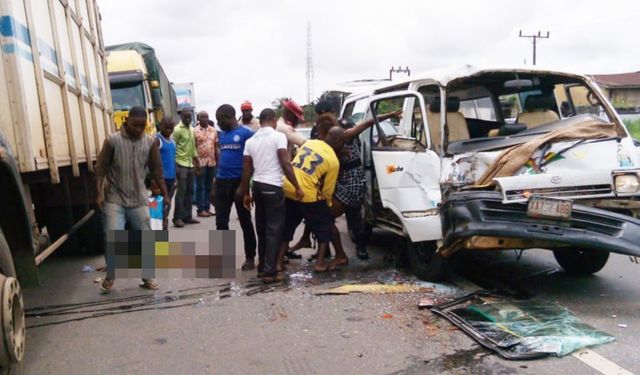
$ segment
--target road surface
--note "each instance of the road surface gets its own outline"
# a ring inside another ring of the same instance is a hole
[[[23,371],[27,374],[175,374],[423,374],[427,373],[470,374],[579,374],[618,373],[621,369],[640,374],[640,362],[637,355],[637,339],[640,335],[640,275],[638,266],[625,257],[613,255],[604,270],[592,277],[569,277],[560,270],[549,251],[537,250],[525,252],[520,259],[515,251],[469,255],[461,260],[450,282],[435,286],[433,293],[318,295],[314,292],[351,282],[413,282],[408,271],[394,268],[384,257],[394,245],[394,235],[374,230],[371,249],[372,261],[356,260],[353,245],[345,235],[342,240],[351,256],[351,264],[343,270],[325,275],[312,275],[309,263],[295,261],[290,265],[291,281],[272,290],[261,290],[252,284],[253,272],[239,272],[237,280],[161,280],[161,290],[151,292],[139,289],[137,280],[118,280],[115,291],[108,296],[100,296],[94,279],[103,275],[99,272],[82,272],[82,266],[105,264],[100,256],[57,256],[41,265],[42,287],[25,291],[26,307],[66,304],[79,304],[57,309],[58,315],[28,317],[27,350]],[[529,361],[507,361],[483,349],[446,321],[416,306],[422,295],[444,299],[479,287],[523,291],[569,308],[583,321],[617,337],[614,342],[594,348],[580,359],[576,356]],[[214,229],[215,218],[208,218],[185,229]],[[238,232],[238,265],[243,261],[241,237]],[[231,228],[240,228],[234,217]],[[344,230],[344,222],[341,218],[338,225]],[[303,250],[308,257],[314,250]]]

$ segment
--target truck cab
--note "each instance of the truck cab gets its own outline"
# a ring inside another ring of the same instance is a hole
[[[111,51],[107,58],[107,64],[114,112],[113,115],[117,130],[121,127],[125,120],[130,109],[134,106],[140,106],[147,109],[149,113],[148,121],[146,131],[150,134],[155,133],[155,121],[151,97],[152,87],[159,84],[155,81],[149,81],[148,72],[143,59],[139,53],[133,50],[125,50],[121,51]]]
[[[453,255],[467,251],[542,248],[552,250],[559,264],[570,273],[591,274],[603,268],[611,252],[634,256],[640,256],[640,221],[635,218],[640,209],[636,199],[640,194],[640,158],[629,134],[610,104],[588,77],[577,74],[531,69],[481,69],[466,65],[460,68],[439,70],[402,81],[391,82],[346,98],[341,117],[355,122],[373,118],[376,124],[361,135],[363,164],[368,181],[365,202],[366,221],[368,225],[389,230],[405,238],[407,254],[413,271],[421,278],[432,280],[445,278],[448,273],[448,264]],[[403,118],[395,123],[378,121],[378,114],[403,109]]]

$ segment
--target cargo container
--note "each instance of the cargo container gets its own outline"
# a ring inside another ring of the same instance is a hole
[[[0,189],[0,309],[4,317],[0,326],[0,367],[5,369],[21,361],[24,351],[25,324],[20,285],[37,284],[37,266],[54,251],[62,247],[97,250],[102,247],[102,233],[100,220],[94,208],[95,192],[92,173],[97,155],[106,136],[115,131],[112,121],[111,101],[99,12],[95,0],[0,0],[0,39],[2,59],[0,63]]]

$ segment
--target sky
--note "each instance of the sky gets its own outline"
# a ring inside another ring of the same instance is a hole
[[[314,73],[313,98],[338,83],[362,79],[387,78],[391,67],[409,67],[412,75],[432,69],[468,64],[489,67],[521,66],[532,63],[532,40],[518,37],[520,29],[525,34],[550,31],[550,38],[539,40],[537,65],[571,72],[596,74],[640,71],[640,30],[637,25],[640,15],[640,0],[579,1],[542,0],[530,1],[484,0],[425,1],[331,0],[97,0],[101,14],[105,45],[136,41],[145,42],[153,47],[169,79],[175,83],[194,82],[197,109],[213,112],[221,104],[232,104],[238,111],[242,101],[251,100],[256,114],[278,97],[291,97],[301,105],[307,102],[307,24],[311,25],[312,53]]]

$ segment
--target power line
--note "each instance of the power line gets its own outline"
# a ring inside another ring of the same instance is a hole
[[[540,32],[539,30],[537,34],[527,35],[523,35],[522,30],[520,30],[519,35],[519,37],[524,38],[528,38],[532,39],[533,45],[533,65],[536,65],[536,63],[537,43],[538,39],[548,39],[550,34],[549,35],[549,31],[546,32],[546,35],[542,35],[541,30]]]

